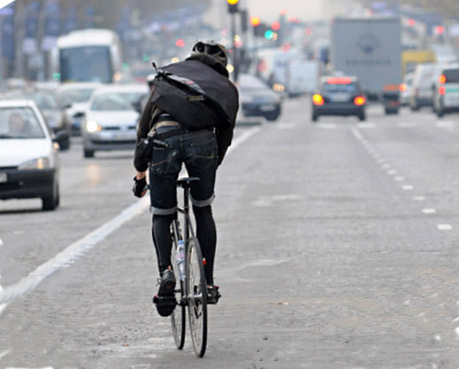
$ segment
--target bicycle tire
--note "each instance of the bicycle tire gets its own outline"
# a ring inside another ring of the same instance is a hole
[[[170,317],[173,337],[176,345],[179,350],[183,349],[185,343],[186,331],[186,305],[184,301],[185,291],[185,282],[180,279],[179,270],[176,260],[177,242],[173,236],[173,245],[171,257],[171,261],[175,276],[177,282],[175,292],[175,296],[177,303],[177,305]]]
[[[186,264],[187,306],[188,304],[188,310],[189,326],[195,353],[198,357],[202,358],[205,354],[207,342],[207,286],[204,272],[203,259],[199,243],[196,237],[191,237],[188,241]]]

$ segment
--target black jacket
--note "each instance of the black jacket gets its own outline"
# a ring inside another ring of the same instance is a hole
[[[214,88],[210,88],[212,94],[222,103],[230,118],[228,123],[215,122],[218,149],[219,165],[222,162],[228,148],[231,145],[237,112],[239,108],[237,88],[232,83],[229,84],[231,99],[228,99],[228,91],[223,91],[219,92],[218,85],[214,86]],[[215,59],[204,54],[188,57],[185,61],[165,67],[164,69],[178,75],[192,79],[194,77],[189,73],[196,73],[196,61],[202,63],[207,67],[201,68],[200,74],[193,79],[204,79],[207,74],[212,75],[216,72],[228,78],[228,73],[225,67]],[[152,126],[155,122],[155,118],[162,112],[152,103],[150,98],[144,109],[140,119],[137,131],[137,143],[146,137]],[[135,169],[142,172],[148,169],[148,161],[141,157],[136,149],[134,163]],[[180,75],[180,71],[183,71],[184,75]],[[173,112],[169,112],[173,117]],[[212,68],[206,71],[208,67]]]

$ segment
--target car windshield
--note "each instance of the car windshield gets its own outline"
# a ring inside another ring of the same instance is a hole
[[[459,83],[459,68],[457,69],[453,69],[445,70],[444,73],[443,73],[446,78],[446,83]]]
[[[10,107],[6,108],[0,108],[0,139],[29,139],[46,138],[42,127],[32,109],[27,107],[13,108]]]
[[[358,92],[357,85],[356,83],[336,84],[324,83],[322,90],[323,93],[346,93],[351,94],[356,93]]]
[[[95,88],[90,88],[86,89],[75,89],[63,91],[60,94],[63,105],[66,106],[71,105],[75,103],[81,103],[89,101],[91,95]]]
[[[254,77],[250,76],[241,76],[238,83],[239,89],[239,90],[244,91],[264,90],[269,88],[264,82]]]
[[[100,94],[95,97],[91,106],[91,110],[98,111],[123,111],[136,110],[132,104],[132,103],[137,101],[141,99],[142,94],[123,93],[109,93],[105,94]]]
[[[57,100],[53,95],[46,93],[35,93],[37,94],[27,95],[25,96],[29,97],[34,100],[34,101],[40,109],[45,110],[58,110],[60,109],[59,104]]]

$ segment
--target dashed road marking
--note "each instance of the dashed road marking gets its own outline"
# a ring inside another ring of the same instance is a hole
[[[437,224],[437,229],[442,231],[451,230],[454,228],[449,224],[439,224],[438,226]]]
[[[426,198],[423,196],[416,196],[412,198],[412,200],[422,202],[420,201],[425,201]]]
[[[0,246],[4,245],[3,244],[3,242],[0,237]]]
[[[11,353],[12,349],[8,349],[8,350],[1,352],[0,353],[0,359],[1,359],[6,356],[10,353]]]
[[[414,186],[410,185],[406,185],[402,186],[402,189],[406,191],[412,191],[414,188]]]
[[[394,178],[394,180],[400,182],[404,181],[404,177],[400,176],[398,176]]]
[[[316,126],[321,129],[334,129],[336,128],[336,124],[334,123],[320,123],[320,124]]]
[[[436,209],[428,208],[424,208],[426,209],[422,209],[422,212],[425,214],[435,214],[437,213]]]
[[[398,173],[394,170],[389,170],[387,173],[387,174],[393,176],[391,175],[395,175]]]

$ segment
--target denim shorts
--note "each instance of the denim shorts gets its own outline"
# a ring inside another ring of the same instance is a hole
[[[162,140],[167,143],[169,147],[154,147],[149,169],[150,185],[151,213],[158,215],[167,215],[175,213],[177,209],[177,187],[176,183],[183,164],[185,164],[189,177],[197,177],[201,180],[191,184],[191,201],[194,206],[203,207],[212,204],[215,197],[214,192],[217,165],[218,161],[217,146],[215,133],[210,130],[199,130],[185,133]],[[156,133],[160,134],[175,129],[177,127],[160,127]]]

